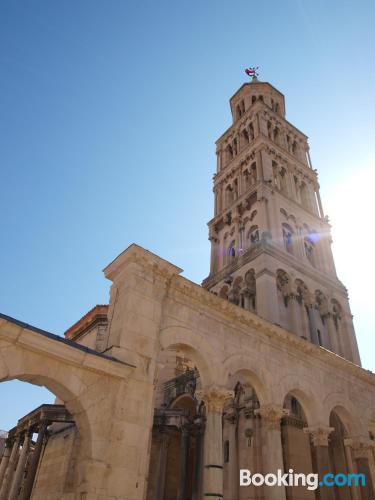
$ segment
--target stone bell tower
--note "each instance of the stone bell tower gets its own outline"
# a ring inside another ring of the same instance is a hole
[[[285,119],[285,100],[283,94],[268,83],[259,81],[255,76],[251,82],[243,84],[230,100],[233,123],[217,141],[217,171],[214,177],[214,218],[208,223],[211,246],[211,272],[202,285],[212,292],[274,323],[315,344],[330,350],[355,363],[361,364],[346,290],[337,277],[331,247],[330,225],[323,212],[316,170],[312,168],[307,137]]]

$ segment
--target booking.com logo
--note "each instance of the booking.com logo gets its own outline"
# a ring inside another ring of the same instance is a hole
[[[272,473],[263,474],[259,473],[251,474],[251,471],[247,469],[240,469],[240,486],[247,487],[251,485],[256,487],[261,486],[284,486],[288,487],[295,486],[301,486],[305,487],[309,490],[315,490],[323,486],[331,487],[335,486],[339,487],[348,486],[366,486],[366,476],[362,473],[357,474],[353,473],[348,474],[340,473],[335,474],[331,473],[325,474],[320,482],[318,474],[312,473],[307,474],[301,473],[295,473],[292,468],[286,473],[279,469],[276,474]]]

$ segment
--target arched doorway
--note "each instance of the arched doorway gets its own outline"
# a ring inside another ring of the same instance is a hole
[[[160,354],[160,360],[164,367],[160,371],[157,383],[148,480],[147,500],[200,500],[201,494],[203,459],[204,411],[204,405],[196,397],[196,392],[201,389],[201,377],[198,369],[185,349],[181,346],[168,349]]]
[[[281,433],[283,456],[284,472],[291,470],[297,473],[309,474],[313,472],[313,467],[310,440],[309,435],[303,430],[308,427],[308,424],[305,412],[298,398],[293,394],[290,393],[285,397],[283,406],[289,413],[281,419]],[[315,492],[309,490],[301,484],[285,489],[287,500],[311,500],[315,499]]]
[[[329,440],[329,456],[332,473],[337,474],[341,473],[344,474],[349,474],[349,469],[348,462],[350,450],[345,448],[344,441],[348,436],[348,432],[346,427],[337,412],[333,410],[330,415],[329,424],[334,430],[330,433]],[[344,486],[339,487],[334,485],[335,500],[351,500],[352,498],[350,487]]]

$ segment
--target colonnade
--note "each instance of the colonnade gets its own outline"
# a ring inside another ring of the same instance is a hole
[[[63,405],[43,405],[19,420],[17,426],[10,430],[0,465],[0,500],[30,500],[42,452],[48,438],[48,427],[54,422],[71,422],[71,417]]]
[[[177,500],[201,500],[207,498],[231,500],[316,500],[369,500],[375,498],[373,483],[375,470],[374,443],[368,436],[349,436],[336,414],[332,412],[330,424],[311,425],[307,420],[300,404],[294,397],[288,396],[282,406],[270,403],[260,405],[255,393],[239,402],[238,390],[230,391],[223,387],[213,385],[196,393],[196,398],[204,403],[203,412],[193,426],[186,421],[179,429],[180,446],[178,450],[178,483]],[[362,473],[366,476],[366,487],[324,487],[314,491],[303,486],[243,487],[239,485],[239,468],[248,468],[252,473],[275,474],[279,470],[287,473],[291,468],[297,473],[317,473],[320,479],[327,473],[355,474]],[[170,438],[166,432],[159,434],[161,442],[159,447],[157,481],[158,488],[156,496],[148,495],[148,500],[169,500],[173,497],[166,493],[165,484],[170,480],[171,472],[166,466]],[[189,440],[195,432],[194,461],[189,464]]]

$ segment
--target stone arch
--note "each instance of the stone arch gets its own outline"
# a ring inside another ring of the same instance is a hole
[[[82,445],[81,452],[85,458],[91,458],[93,453],[92,444],[93,432],[89,414],[80,397],[86,390],[89,384],[89,380],[85,383],[75,367],[67,364],[51,357],[46,360],[42,355],[17,345],[11,345],[0,350],[0,382],[5,382],[13,380],[18,380],[35,385],[43,386],[65,403],[64,404],[73,417],[79,431]]]
[[[257,394],[260,404],[268,404],[271,400],[271,395],[268,388],[271,387],[272,381],[272,377],[271,373],[266,372],[263,366],[260,366],[260,363],[252,358],[242,354],[234,354],[225,360],[222,366],[224,380],[227,388],[232,389],[231,385],[233,377],[238,374],[241,374],[245,379],[254,389]]]
[[[335,392],[328,395],[323,401],[323,408],[322,415],[325,425],[329,425],[330,416],[332,411],[335,412],[342,422],[347,431],[351,435],[360,435],[362,430],[361,420],[357,410],[349,399],[345,393]]]
[[[216,382],[221,378],[220,373],[220,359],[217,352],[214,351],[206,340],[200,335],[187,328],[178,326],[171,326],[165,328],[160,331],[160,336],[159,340],[161,349],[166,350],[176,348],[181,349],[187,353],[196,365],[202,381],[202,388]]]
[[[282,405],[285,399],[288,394],[296,398],[302,407],[306,417],[309,426],[314,425],[318,422],[322,411],[319,397],[312,384],[312,380],[291,374],[288,374],[280,380],[277,390],[277,404]]]

